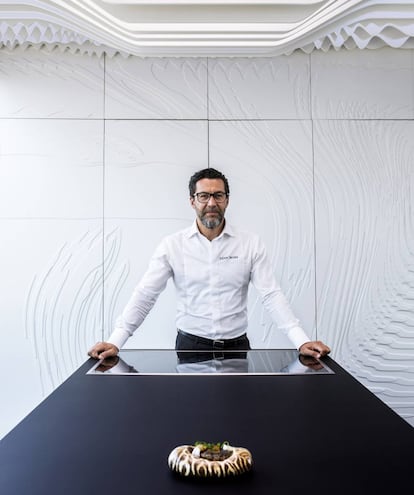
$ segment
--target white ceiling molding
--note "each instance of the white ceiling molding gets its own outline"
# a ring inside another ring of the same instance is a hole
[[[100,55],[104,53],[112,55],[118,52],[124,55],[149,56],[273,56],[291,53],[295,50],[302,50],[308,53],[316,49],[324,50],[346,48],[378,48],[382,46],[390,46],[396,48],[414,48],[414,1],[326,0],[281,0],[277,1],[217,0],[74,0],[70,1],[56,0],[8,1],[0,0],[0,48],[33,47],[52,50],[57,49]]]

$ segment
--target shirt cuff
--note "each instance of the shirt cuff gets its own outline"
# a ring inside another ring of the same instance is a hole
[[[130,334],[124,330],[119,328],[116,328],[111,335],[107,341],[107,342],[112,344],[116,346],[120,350],[123,346],[130,336]]]
[[[300,326],[296,326],[291,328],[287,331],[287,335],[298,351],[302,345],[307,342],[310,342],[311,340]]]

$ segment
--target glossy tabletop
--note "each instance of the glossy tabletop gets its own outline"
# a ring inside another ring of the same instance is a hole
[[[291,349],[257,349],[246,351],[228,351],[224,350],[206,351],[178,351],[165,349],[149,350],[130,349],[128,350],[121,350],[118,356],[96,362],[87,373],[101,376],[116,375],[204,375],[208,374],[220,376],[224,374],[235,375],[271,375],[304,374],[328,374],[334,372],[321,360],[299,355],[298,351]]]

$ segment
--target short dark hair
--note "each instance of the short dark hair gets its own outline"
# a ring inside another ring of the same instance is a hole
[[[229,190],[229,186],[228,181],[224,174],[217,170],[213,168],[206,168],[197,172],[191,176],[189,183],[189,193],[191,198],[196,190],[196,184],[199,180],[207,178],[208,179],[219,179],[223,180],[226,194],[228,195],[230,191]]]

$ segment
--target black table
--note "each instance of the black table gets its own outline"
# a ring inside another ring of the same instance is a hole
[[[414,429],[330,358],[323,360],[335,374],[272,376],[95,376],[87,373],[95,362],[90,359],[19,424],[0,443],[0,495],[91,495],[100,493],[122,495],[130,494],[161,495],[217,493],[222,494],[306,494],[310,493],[355,494],[410,493],[402,489],[411,487],[414,456]],[[248,448],[253,453],[254,467],[251,472],[234,478],[209,481],[183,478],[170,472],[167,465],[168,454],[176,445],[191,444],[196,440],[215,441],[227,440],[231,444]]]

